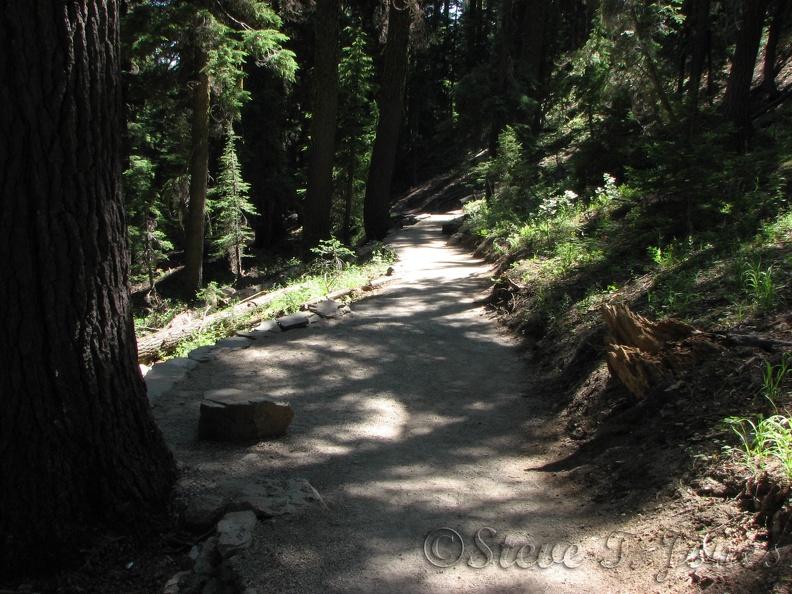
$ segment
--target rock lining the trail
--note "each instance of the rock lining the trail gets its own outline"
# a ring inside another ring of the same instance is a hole
[[[145,378],[149,402],[152,404],[163,394],[171,389],[175,383],[184,377],[187,373],[198,365],[198,361],[186,358],[176,358],[154,365],[146,375]]]
[[[147,393],[150,405],[154,406],[157,399],[172,388],[176,383],[184,378],[200,363],[213,361],[223,352],[245,349],[252,345],[256,340],[270,338],[285,331],[303,328],[324,319],[332,319],[351,312],[349,306],[328,298],[304,304],[306,310],[271,320],[265,320],[248,332],[237,332],[236,336],[220,339],[215,344],[198,347],[190,352],[187,358],[175,358],[156,363],[150,367],[142,365],[140,366],[147,388]],[[391,279],[384,279],[377,287],[381,286]]]
[[[260,518],[264,519],[284,514],[323,509],[327,510],[326,504],[313,486],[304,478],[262,479],[244,486],[237,497],[228,504],[223,496],[211,494],[199,494],[190,500],[182,516],[186,527],[196,532],[205,532],[214,525],[213,534],[192,547],[183,560],[183,569],[172,576],[163,587],[161,594],[185,594],[189,593],[214,594],[258,594],[256,589],[247,587],[241,577],[237,556],[252,546],[256,527]],[[260,514],[255,509],[239,509],[251,496],[267,498],[266,511]]]

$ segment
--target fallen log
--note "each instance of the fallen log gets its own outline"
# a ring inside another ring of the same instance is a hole
[[[177,327],[166,328],[142,337],[138,338],[138,363],[143,364],[148,364],[164,355],[172,353],[181,342],[204,327],[212,325],[225,320],[248,316],[266,307],[276,299],[285,295],[296,292],[304,288],[306,284],[300,284],[267,293],[263,292],[254,295],[225,310],[203,317],[193,319]],[[370,291],[380,288],[394,281],[396,277],[389,275],[372,280],[360,289],[351,288],[338,290],[318,299],[312,300],[302,304],[301,309],[306,309],[311,305],[327,299],[337,299],[352,294],[357,290]],[[249,320],[250,326],[262,321],[262,317],[253,315]]]
[[[256,295],[220,312],[191,320],[177,327],[166,328],[138,339],[138,363],[148,364],[165,354],[169,354],[175,350],[179,343],[202,328],[227,320],[251,314],[265,307],[280,297],[303,289],[306,285],[300,284],[263,294]],[[252,325],[262,320],[254,316],[249,320]]]

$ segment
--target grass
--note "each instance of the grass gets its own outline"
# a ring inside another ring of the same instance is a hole
[[[310,272],[287,282],[286,287],[300,287],[275,299],[264,307],[242,317],[229,315],[204,326],[185,337],[168,357],[185,357],[195,348],[213,344],[218,340],[234,334],[238,330],[247,329],[264,319],[270,319],[299,311],[302,304],[322,297],[333,291],[362,287],[372,280],[385,274],[389,265],[395,261],[396,256],[390,249],[381,244],[374,247],[370,259],[363,263],[350,262],[354,254],[339,245],[329,243],[320,247],[318,262],[310,268]],[[158,308],[145,317],[136,320],[136,331],[157,331],[156,323],[166,326],[177,314],[188,311],[185,305],[174,305],[163,299]],[[205,317],[232,304],[227,298],[226,288],[211,282],[197,295],[203,303],[201,314]]]
[[[744,270],[742,274],[742,278],[744,289],[749,297],[760,310],[765,311],[771,309],[775,304],[778,298],[776,281],[773,266],[764,267],[760,258],[755,261],[746,261]]]
[[[775,413],[767,418],[760,414],[754,419],[743,417],[731,417],[724,419],[741,441],[741,451],[744,463],[756,473],[772,469],[773,465],[779,465],[786,479],[792,481],[792,426],[787,409],[780,410],[777,403],[784,395],[784,383],[789,373],[792,362],[792,355],[786,352],[777,366],[765,361],[761,394],[769,401]]]

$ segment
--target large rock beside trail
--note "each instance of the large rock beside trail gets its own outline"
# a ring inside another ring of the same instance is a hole
[[[284,436],[295,414],[290,406],[272,401],[262,394],[250,391],[230,388],[208,391],[204,393],[204,399],[200,407],[199,438],[239,442],[249,442]]]

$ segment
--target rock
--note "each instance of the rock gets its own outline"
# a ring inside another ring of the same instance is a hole
[[[313,304],[308,307],[309,311],[313,312],[323,318],[336,318],[338,315],[338,311],[342,306],[343,304],[334,300],[324,300]]]
[[[239,558],[234,556],[223,561],[219,568],[218,574],[218,578],[221,584],[223,592],[240,592],[244,587],[241,576],[240,565]]]
[[[223,497],[214,495],[202,494],[191,499],[184,513],[184,517],[185,525],[189,528],[198,531],[204,531],[209,529],[221,518],[225,509],[225,501]]]
[[[218,551],[218,537],[214,536],[205,540],[199,547],[199,552],[194,564],[193,571],[198,575],[209,577],[215,575],[215,569],[220,562],[220,555]]]
[[[252,344],[252,340],[242,336],[234,336],[219,340],[215,343],[215,347],[233,350],[239,350],[247,348]]]
[[[267,320],[260,323],[257,327],[253,328],[253,332],[260,332],[279,333],[282,331],[276,320]]]
[[[265,395],[249,391],[229,388],[204,392],[204,399],[200,407],[199,438],[243,442],[247,442],[284,436],[295,414],[288,404],[280,404],[268,399]]]
[[[224,561],[244,550],[250,547],[252,543],[252,533],[257,521],[256,515],[251,511],[228,512],[217,525],[217,549],[222,560]]]
[[[447,245],[454,246],[462,244],[464,239],[464,234],[460,233],[455,233],[447,240]]]
[[[301,509],[317,506],[327,509],[326,505],[319,494],[307,480],[300,478],[292,478],[288,479],[266,479],[245,486],[240,494],[229,503],[228,509],[236,511],[248,510],[254,512],[258,518],[267,518],[289,513],[293,513]]]
[[[299,328],[303,328],[308,326],[310,322],[309,315],[303,312],[300,312],[281,317],[276,320],[278,324],[283,331]]]
[[[441,230],[442,234],[447,235],[453,235],[458,233],[466,219],[468,218],[467,215],[464,215],[453,219],[443,224]]]
[[[207,362],[215,359],[219,354],[222,351],[214,345],[207,345],[199,347],[189,352],[188,358],[200,362]]]
[[[276,334],[274,332],[253,330],[247,332],[243,331],[241,332],[237,332],[237,335],[248,339],[255,340],[272,337]]]
[[[163,362],[154,364],[151,369],[144,378],[147,388],[148,399],[151,404],[164,393],[171,389],[175,382],[181,379],[191,370],[197,366],[198,361],[186,358],[175,358]]]
[[[191,572],[187,571],[181,571],[172,576],[166,583],[161,592],[163,594],[178,594],[182,591],[182,587],[188,584]]]
[[[202,591],[201,594],[221,594],[221,584],[217,578],[212,578],[207,582]]]

